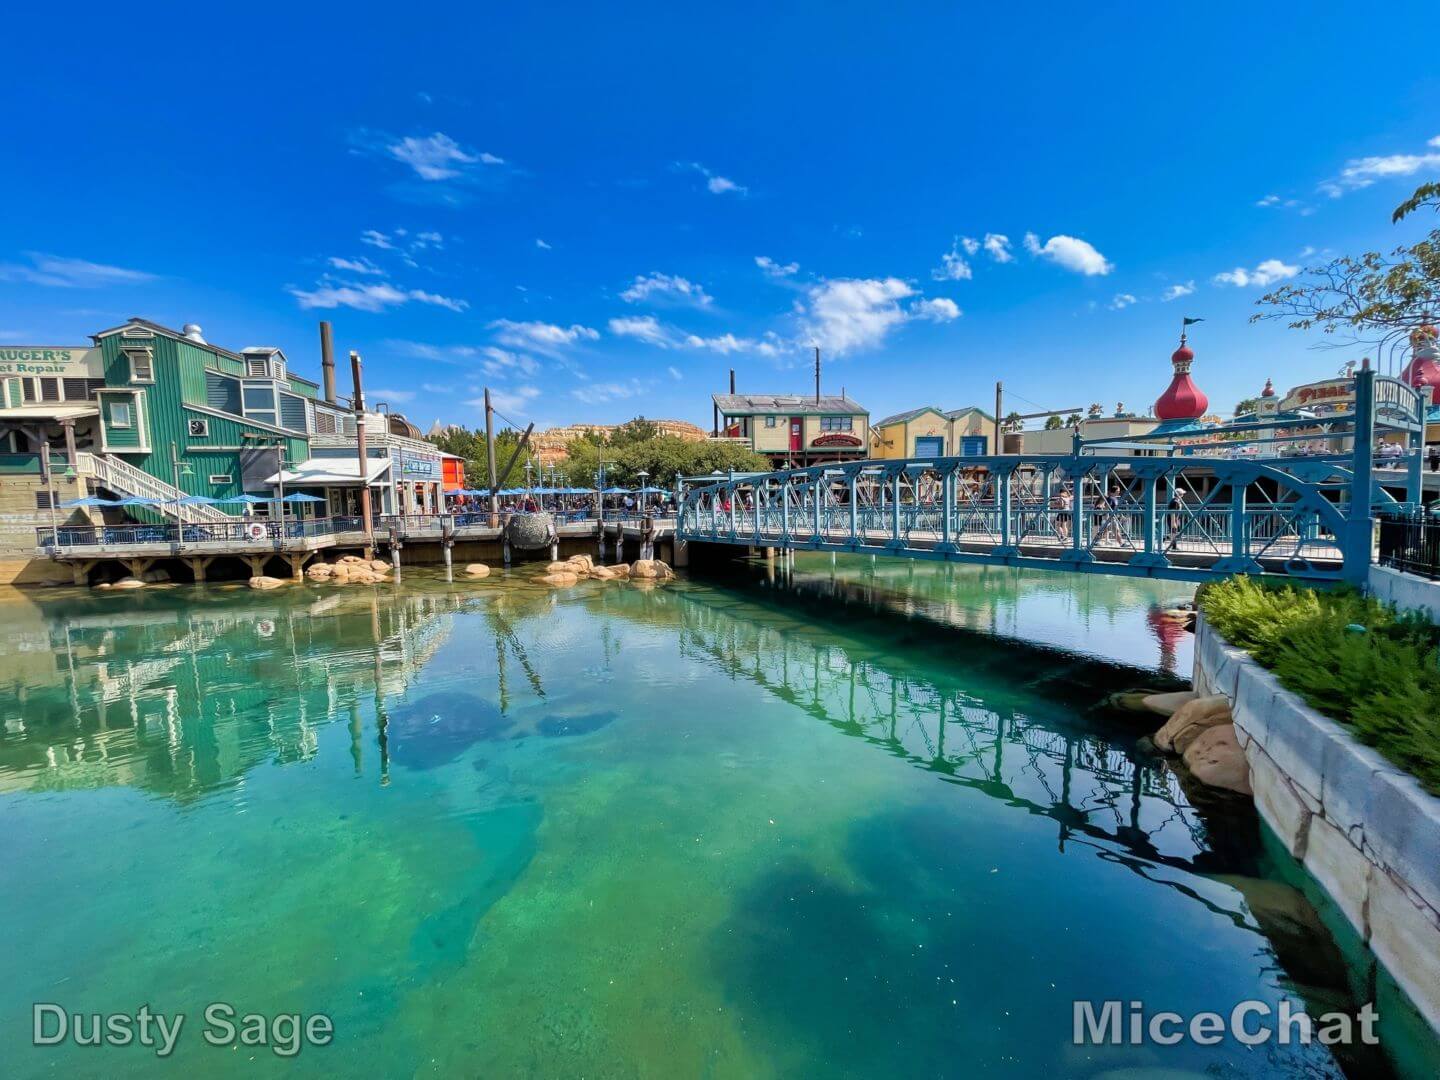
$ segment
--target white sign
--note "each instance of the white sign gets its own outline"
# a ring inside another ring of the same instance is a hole
[[[0,346],[0,376],[34,376],[91,378],[98,379],[104,376],[102,357],[100,348],[43,346]]]

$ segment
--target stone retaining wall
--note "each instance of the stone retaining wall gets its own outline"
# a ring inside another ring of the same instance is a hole
[[[1403,609],[1425,611],[1434,622],[1440,623],[1440,581],[1430,581],[1417,576],[1379,565],[1372,565],[1369,570],[1366,591],[1373,596]]]
[[[1276,677],[1209,627],[1202,616],[1197,624],[1193,689],[1200,694],[1225,694],[1231,701],[1236,734],[1248,760],[1257,808],[1268,825],[1336,903],[1378,959],[1430,1023],[1440,1031],[1440,800],[1426,793],[1415,780],[1281,686]]]

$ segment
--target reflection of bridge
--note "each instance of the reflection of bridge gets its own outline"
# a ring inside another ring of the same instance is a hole
[[[1410,501],[1419,501],[1424,399],[1405,383],[1364,370],[1356,376],[1356,409],[1350,415],[1325,418],[1327,426],[1350,426],[1350,454],[1313,457],[1283,456],[1295,437],[1285,432],[1316,427],[1314,418],[1235,424],[1209,432],[1228,453],[1263,448],[1272,457],[1218,456],[1162,443],[1135,443],[1132,454],[1117,454],[1116,442],[1076,447],[1071,455],[1010,455],[841,463],[773,472],[698,479],[682,493],[677,536],[681,541],[871,554],[1197,580],[1234,573],[1267,573],[1314,579],[1363,580],[1371,560],[1374,506],[1396,502],[1373,479],[1377,431],[1399,432],[1409,448],[1405,474]]]

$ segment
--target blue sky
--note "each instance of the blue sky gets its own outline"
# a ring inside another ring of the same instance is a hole
[[[1206,319],[1193,333],[1196,380],[1225,411],[1272,376],[1279,387],[1328,375],[1366,350],[1315,351],[1315,337],[1247,320],[1265,286],[1327,256],[1413,241],[1433,220],[1389,225],[1390,210],[1420,182],[1440,177],[1440,74],[1414,43],[1440,41],[1440,8],[1430,3],[1355,6],[1325,15],[1261,5],[987,8],[935,4],[469,5],[444,15],[422,8],[250,4],[241,18],[216,5],[26,6],[7,15],[11,70],[0,105],[7,155],[0,177],[0,343],[67,344],[136,313],[175,327],[194,320],[219,345],[279,344],[303,373],[318,374],[317,320],[331,319],[339,348],[362,351],[369,387],[419,421],[479,422],[479,388],[489,382],[506,416],[545,424],[667,416],[710,424],[709,398],[735,366],[741,390],[780,392],[810,387],[810,345],[824,347],[826,389],[844,388],[877,416],[922,404],[988,406],[1002,377],[1015,407],[1145,406],[1163,391],[1182,314]]]

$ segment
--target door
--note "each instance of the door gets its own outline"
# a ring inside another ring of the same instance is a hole
[[[793,454],[803,451],[803,417],[791,417],[789,421],[790,427],[790,450]]]
[[[987,436],[966,436],[961,438],[961,456],[984,456],[987,452]]]
[[[937,457],[944,456],[944,439],[942,435],[932,437],[916,437],[915,442],[915,454],[916,458]]]

